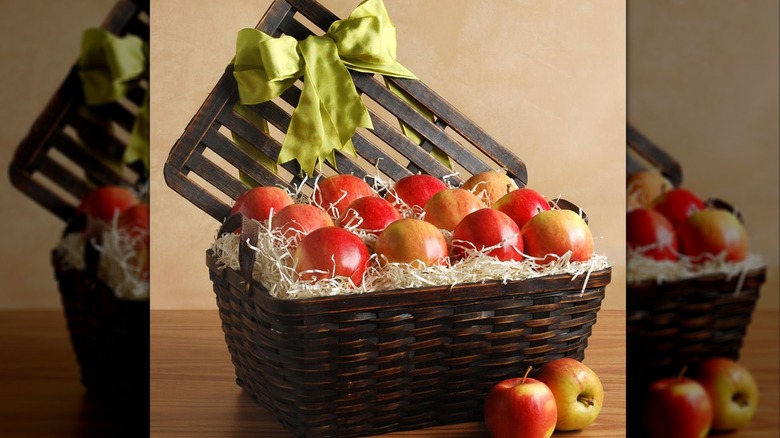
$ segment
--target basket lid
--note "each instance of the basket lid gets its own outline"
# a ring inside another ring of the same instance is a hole
[[[676,188],[682,184],[682,169],[679,163],[670,155],[661,148],[652,142],[628,122],[627,127],[627,173],[630,175],[644,169],[648,166],[652,166],[662,172]]]
[[[365,179],[378,172],[388,179],[395,180],[420,172],[441,178],[456,172],[465,175],[503,168],[522,188],[528,180],[524,162],[501,145],[450,104],[419,80],[384,77],[385,84],[370,74],[350,71],[355,86],[367,104],[374,128],[369,130],[359,129],[352,138],[358,157],[354,158],[336,151],[336,169],[323,163],[323,173],[349,173]],[[271,129],[270,135],[235,109],[239,101],[237,84],[233,76],[233,68],[230,64],[214,88],[172,148],[164,168],[165,181],[173,189],[220,222],[226,218],[230,209],[229,203],[249,188],[239,178],[242,174],[262,185],[286,186],[304,183],[311,187],[313,180],[300,178],[300,166],[294,161],[280,165],[277,174],[265,167],[260,160],[276,162],[281,148],[279,137],[286,133],[291,117],[291,108],[297,105],[301,93],[300,84],[293,85],[278,98],[261,104],[246,106],[251,114],[266,120]],[[324,32],[338,17],[317,2],[310,0],[275,0],[255,28],[275,37],[290,35],[301,41],[312,34]],[[383,118],[380,113],[387,113],[420,134],[424,141],[419,145],[406,137],[396,123]],[[433,114],[433,120],[428,119],[389,89],[399,89],[413,101]],[[429,153],[434,147],[442,151],[453,161],[453,169],[448,168]],[[460,177],[452,177],[451,181],[458,182]]]
[[[9,176],[14,186],[64,221],[69,221],[75,214],[77,204],[84,195],[97,186],[110,185],[137,186],[145,177],[142,169],[128,165],[113,166],[105,163],[121,157],[126,147],[129,135],[148,88],[148,79],[141,80],[138,87],[134,87],[122,101],[91,107],[85,106],[77,65],[73,65],[65,79],[36,120],[27,135],[18,145],[9,168]],[[149,42],[149,0],[118,0],[100,27],[119,36],[133,34]]]

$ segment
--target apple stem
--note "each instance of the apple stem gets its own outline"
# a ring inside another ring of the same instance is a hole
[[[532,369],[532,366],[528,366],[528,367],[524,375],[523,376],[523,380],[522,378],[521,384],[524,384],[527,377]]]
[[[587,406],[594,406],[594,401],[592,397],[589,397],[581,395],[577,397],[578,402],[582,403]]]
[[[684,376],[687,371],[688,367],[687,365],[683,365],[677,377],[679,379],[680,379]]]

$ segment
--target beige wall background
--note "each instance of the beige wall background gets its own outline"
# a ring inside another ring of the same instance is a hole
[[[12,1],[0,1],[0,58],[3,66],[0,84],[0,118],[3,122],[0,131],[0,227],[3,231],[0,255],[0,278],[4,279],[0,291],[0,308],[60,308],[60,300],[50,259],[50,252],[56,244],[64,227],[61,221],[10,185],[7,170],[15,149],[62,81],[78,56],[82,32],[88,27],[99,26],[114,4],[114,0],[90,0],[78,1],[41,0],[34,2]]]
[[[706,197],[717,196],[732,203],[743,212],[752,250],[764,257],[768,267],[768,277],[758,305],[765,308],[778,308],[778,249],[780,222],[778,218],[780,145],[778,129],[780,95],[778,91],[780,40],[778,33],[778,4],[777,0],[728,1],[686,0],[628,1],[628,68],[629,118],[639,129],[674,156],[683,167],[683,185]]]
[[[490,1],[436,1],[390,0],[385,2],[398,31],[398,59],[416,75],[524,160],[529,170],[529,186],[549,196],[563,195],[583,207],[589,214],[598,252],[606,254],[614,265],[613,281],[608,290],[604,308],[625,308],[624,186],[625,176],[625,5],[623,1]],[[152,4],[152,108],[152,308],[215,308],[215,302],[205,263],[205,253],[219,224],[166,186],[162,177],[162,168],[168,152],[217,81],[234,54],[237,30],[255,26],[271,2],[267,0],[214,1],[206,0],[166,0]],[[326,7],[345,18],[359,1],[322,0]]]

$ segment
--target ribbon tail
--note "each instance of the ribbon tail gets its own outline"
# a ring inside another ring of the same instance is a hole
[[[231,136],[233,141],[240,149],[251,157],[276,174],[278,174],[277,162],[260,151],[250,143],[231,131]],[[239,103],[233,107],[233,111],[248,122],[262,133],[269,134],[268,122],[258,114],[246,106]],[[250,187],[257,187],[261,184],[242,171],[239,171],[239,180]]]
[[[412,108],[430,121],[434,123],[434,114],[403,90],[390,81],[385,78],[385,83],[389,90],[395,94]],[[402,131],[410,140],[421,146],[426,142],[425,138],[407,124],[399,119],[399,123]],[[429,151],[433,157],[451,170],[453,169],[452,163],[449,156],[443,151],[437,147],[431,144],[432,149]]]

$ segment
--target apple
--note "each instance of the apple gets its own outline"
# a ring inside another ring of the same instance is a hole
[[[461,188],[471,191],[485,199],[489,206],[511,191],[519,188],[514,181],[502,171],[498,170],[496,171],[489,171],[476,174],[471,177],[463,184]]]
[[[441,191],[435,194],[425,205],[424,209],[425,213],[424,220],[433,224],[438,228],[453,231],[465,216],[475,211],[485,207],[484,203],[474,194],[467,190],[456,188],[449,188]]]
[[[272,217],[271,222],[272,229],[279,229],[283,236],[287,239],[294,245],[298,243],[304,236],[317,229],[335,225],[330,216],[323,210],[313,205],[305,204],[290,204],[282,209]]]
[[[713,416],[712,429],[720,431],[726,431],[744,428],[753,417],[757,409],[759,397],[758,385],[750,372],[741,365],[731,359],[719,357],[706,360],[700,364],[694,378],[704,387],[712,404]]]
[[[481,251],[496,245],[501,245],[486,254],[502,261],[516,260],[521,261],[525,258],[522,253],[523,249],[523,241],[520,229],[510,217],[500,211],[490,208],[483,208],[467,215],[455,228],[453,234],[453,244],[452,255],[455,260],[465,257],[466,249],[474,249]]]
[[[417,267],[430,266],[445,263],[448,255],[447,242],[440,230],[430,223],[416,219],[409,218],[399,220],[392,223],[379,235],[374,249],[376,254],[380,256],[380,262],[401,263],[407,263]]]
[[[627,181],[627,193],[628,197],[627,202],[630,211],[635,208],[646,208],[651,207],[652,202],[661,195],[667,191],[673,189],[672,183],[659,171],[653,169],[651,170],[645,170],[634,173],[628,176]]]
[[[93,238],[100,238],[103,232],[115,217],[120,215],[129,208],[139,203],[138,199],[134,193],[125,188],[117,186],[105,186],[93,190],[83,197],[77,209],[77,215],[86,215],[86,235]]]
[[[296,249],[293,256],[295,270],[300,280],[313,281],[340,276],[349,278],[356,287],[362,283],[363,275],[367,267],[369,256],[368,249],[362,240],[356,235],[340,227],[332,226],[317,229],[311,232],[301,240]]]
[[[725,252],[725,260],[730,261],[742,261],[748,254],[748,240],[746,231],[743,225],[731,212],[717,209],[709,209],[694,212],[677,230],[680,242],[681,252],[686,255],[694,258],[698,261],[703,261],[720,255]]]
[[[557,418],[556,429],[562,431],[580,430],[592,424],[598,416],[602,408],[604,397],[603,385],[594,371],[582,363],[572,358],[560,358],[547,363],[541,367],[535,376],[536,379],[546,384],[552,392],[557,406]]]
[[[686,377],[679,376],[657,380],[651,384],[647,397],[643,420],[647,434],[651,438],[703,438],[707,435],[711,426],[713,414],[711,402],[703,386],[694,380]]]
[[[671,223],[661,214],[653,209],[645,208],[639,208],[628,212],[626,220],[627,234],[627,245],[631,250],[640,251],[642,255],[657,260],[677,260],[678,244],[677,234]]]
[[[325,210],[335,219],[339,218],[346,210],[351,203],[356,199],[364,197],[372,197],[377,196],[369,184],[357,177],[347,174],[339,174],[320,180],[315,189],[313,195],[313,200],[314,204]]]
[[[572,252],[570,261],[585,261],[590,259],[593,254],[594,244],[591,232],[586,222],[575,211],[553,209],[536,214],[522,229],[524,252],[529,256],[539,259],[537,263],[546,264],[555,260],[555,256],[561,257],[568,251]]]
[[[419,175],[411,175],[400,179],[388,193],[387,198],[393,205],[400,204],[399,199],[410,208],[418,207],[423,208],[430,199],[436,194],[448,188],[444,182],[432,176],[421,174]]]
[[[691,191],[683,188],[676,188],[665,192],[653,201],[652,206],[654,209],[662,214],[672,223],[673,227],[677,228],[692,214],[705,208],[703,201]]]
[[[362,230],[371,235],[378,235],[391,223],[402,218],[401,213],[389,202],[385,199],[378,197],[364,197],[354,200],[340,217],[337,224],[342,227],[349,226],[353,226],[357,229]]]
[[[150,258],[149,249],[150,241],[149,236],[150,220],[149,205],[142,203],[132,206],[126,210],[119,216],[117,226],[120,232],[130,237],[133,241],[135,253],[130,262],[134,266],[137,268],[143,280],[149,280]]]
[[[257,220],[261,222],[268,220],[272,213],[277,213],[287,206],[293,204],[293,200],[287,192],[278,187],[264,186],[260,186],[248,190],[238,197],[235,202],[230,211],[231,216],[237,213],[241,213],[245,217]]]
[[[527,377],[532,367],[529,367],[523,377],[506,379],[493,386],[486,396],[484,404],[484,421],[487,428],[493,438],[550,438],[556,426],[557,408],[553,393],[542,381]]]
[[[535,190],[528,188],[521,188],[508,193],[495,202],[491,207],[506,214],[513,219],[520,229],[534,216],[541,212],[550,210],[549,204],[545,197]]]

